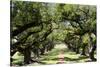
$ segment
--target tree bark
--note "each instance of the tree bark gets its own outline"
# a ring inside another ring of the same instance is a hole
[[[82,49],[82,54],[80,55],[85,55],[86,57],[85,51],[86,45],[84,43]]]
[[[29,64],[31,60],[31,52],[30,47],[26,47],[28,48],[25,48],[24,53],[24,62],[25,64]]]
[[[93,45],[92,49],[90,51],[90,55],[89,55],[91,60],[94,61],[96,61],[96,58],[94,56],[94,52],[96,49],[96,45]]]
[[[80,47],[77,47],[76,50],[76,54],[79,54],[80,53],[79,50]]]
[[[89,56],[92,61],[96,61],[96,58],[94,56],[94,52],[96,49],[96,44],[95,46],[96,42],[96,39],[94,43],[92,40],[92,37],[90,35],[90,40],[91,48],[89,54]]]
[[[44,55],[45,51],[45,49],[41,49],[41,55]]]

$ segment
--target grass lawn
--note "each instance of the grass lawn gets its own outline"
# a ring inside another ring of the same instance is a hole
[[[76,53],[69,50],[67,48],[64,44],[59,44],[61,45],[56,45],[55,48],[50,51],[44,55],[42,55],[39,59],[39,61],[44,63],[45,64],[33,63],[28,65],[42,65],[47,64],[45,65],[53,64],[57,64],[59,61],[59,55],[61,51],[62,50],[63,50],[64,62],[65,63],[80,63],[85,62],[91,59],[88,58],[90,57],[83,56],[79,54],[76,54]],[[19,64],[23,62],[23,56],[21,56],[23,55],[19,56],[18,53],[17,53],[13,56],[14,60],[12,63],[15,64]]]

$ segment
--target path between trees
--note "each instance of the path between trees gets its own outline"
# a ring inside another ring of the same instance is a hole
[[[37,65],[35,66],[40,65],[44,65],[57,64],[61,64],[72,63],[76,63],[87,62],[85,61],[89,60],[89,58],[85,56],[81,56],[80,54],[76,54],[76,53],[69,50],[68,49],[64,43],[60,43],[62,44],[55,44],[57,45],[53,48],[55,49],[53,49],[44,55],[41,56],[38,61],[43,63],[37,63],[37,62],[26,65],[27,66],[32,66]],[[17,59],[14,61],[15,65],[17,65],[22,62],[23,58],[23,56],[20,56],[16,55],[13,57]]]
[[[80,56],[80,54],[76,54],[75,52],[71,52],[71,51],[67,49],[66,45],[63,43],[59,44],[56,44],[55,48],[50,51],[49,52],[42,56],[41,57],[39,60],[40,62],[44,62],[42,63],[44,64],[36,63],[29,64],[29,66],[38,65],[43,65],[48,64],[46,65],[53,64],[62,64],[69,63],[73,63],[86,62],[88,59],[89,61],[89,58],[85,56]]]

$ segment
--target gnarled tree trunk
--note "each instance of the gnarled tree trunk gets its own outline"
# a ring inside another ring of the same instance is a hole
[[[28,48],[25,48],[24,53],[24,62],[25,64],[29,64],[31,60],[31,52],[30,47],[26,47]]]
[[[96,61],[96,58],[94,56],[94,52],[96,49],[96,45],[93,45],[92,49],[90,51],[90,55],[89,53],[90,58],[92,61]]]
[[[92,61],[96,61],[96,58],[94,57],[94,53],[96,49],[96,44],[95,46],[96,42],[96,39],[94,43],[92,40],[92,37],[90,35],[90,42],[91,48],[89,52],[89,56]]]

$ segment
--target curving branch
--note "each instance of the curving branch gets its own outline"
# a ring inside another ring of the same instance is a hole
[[[12,30],[11,36],[12,34],[12,37],[17,35],[22,32],[31,27],[35,26],[39,26],[41,24],[32,22],[30,23],[20,27],[17,29],[13,31]]]

